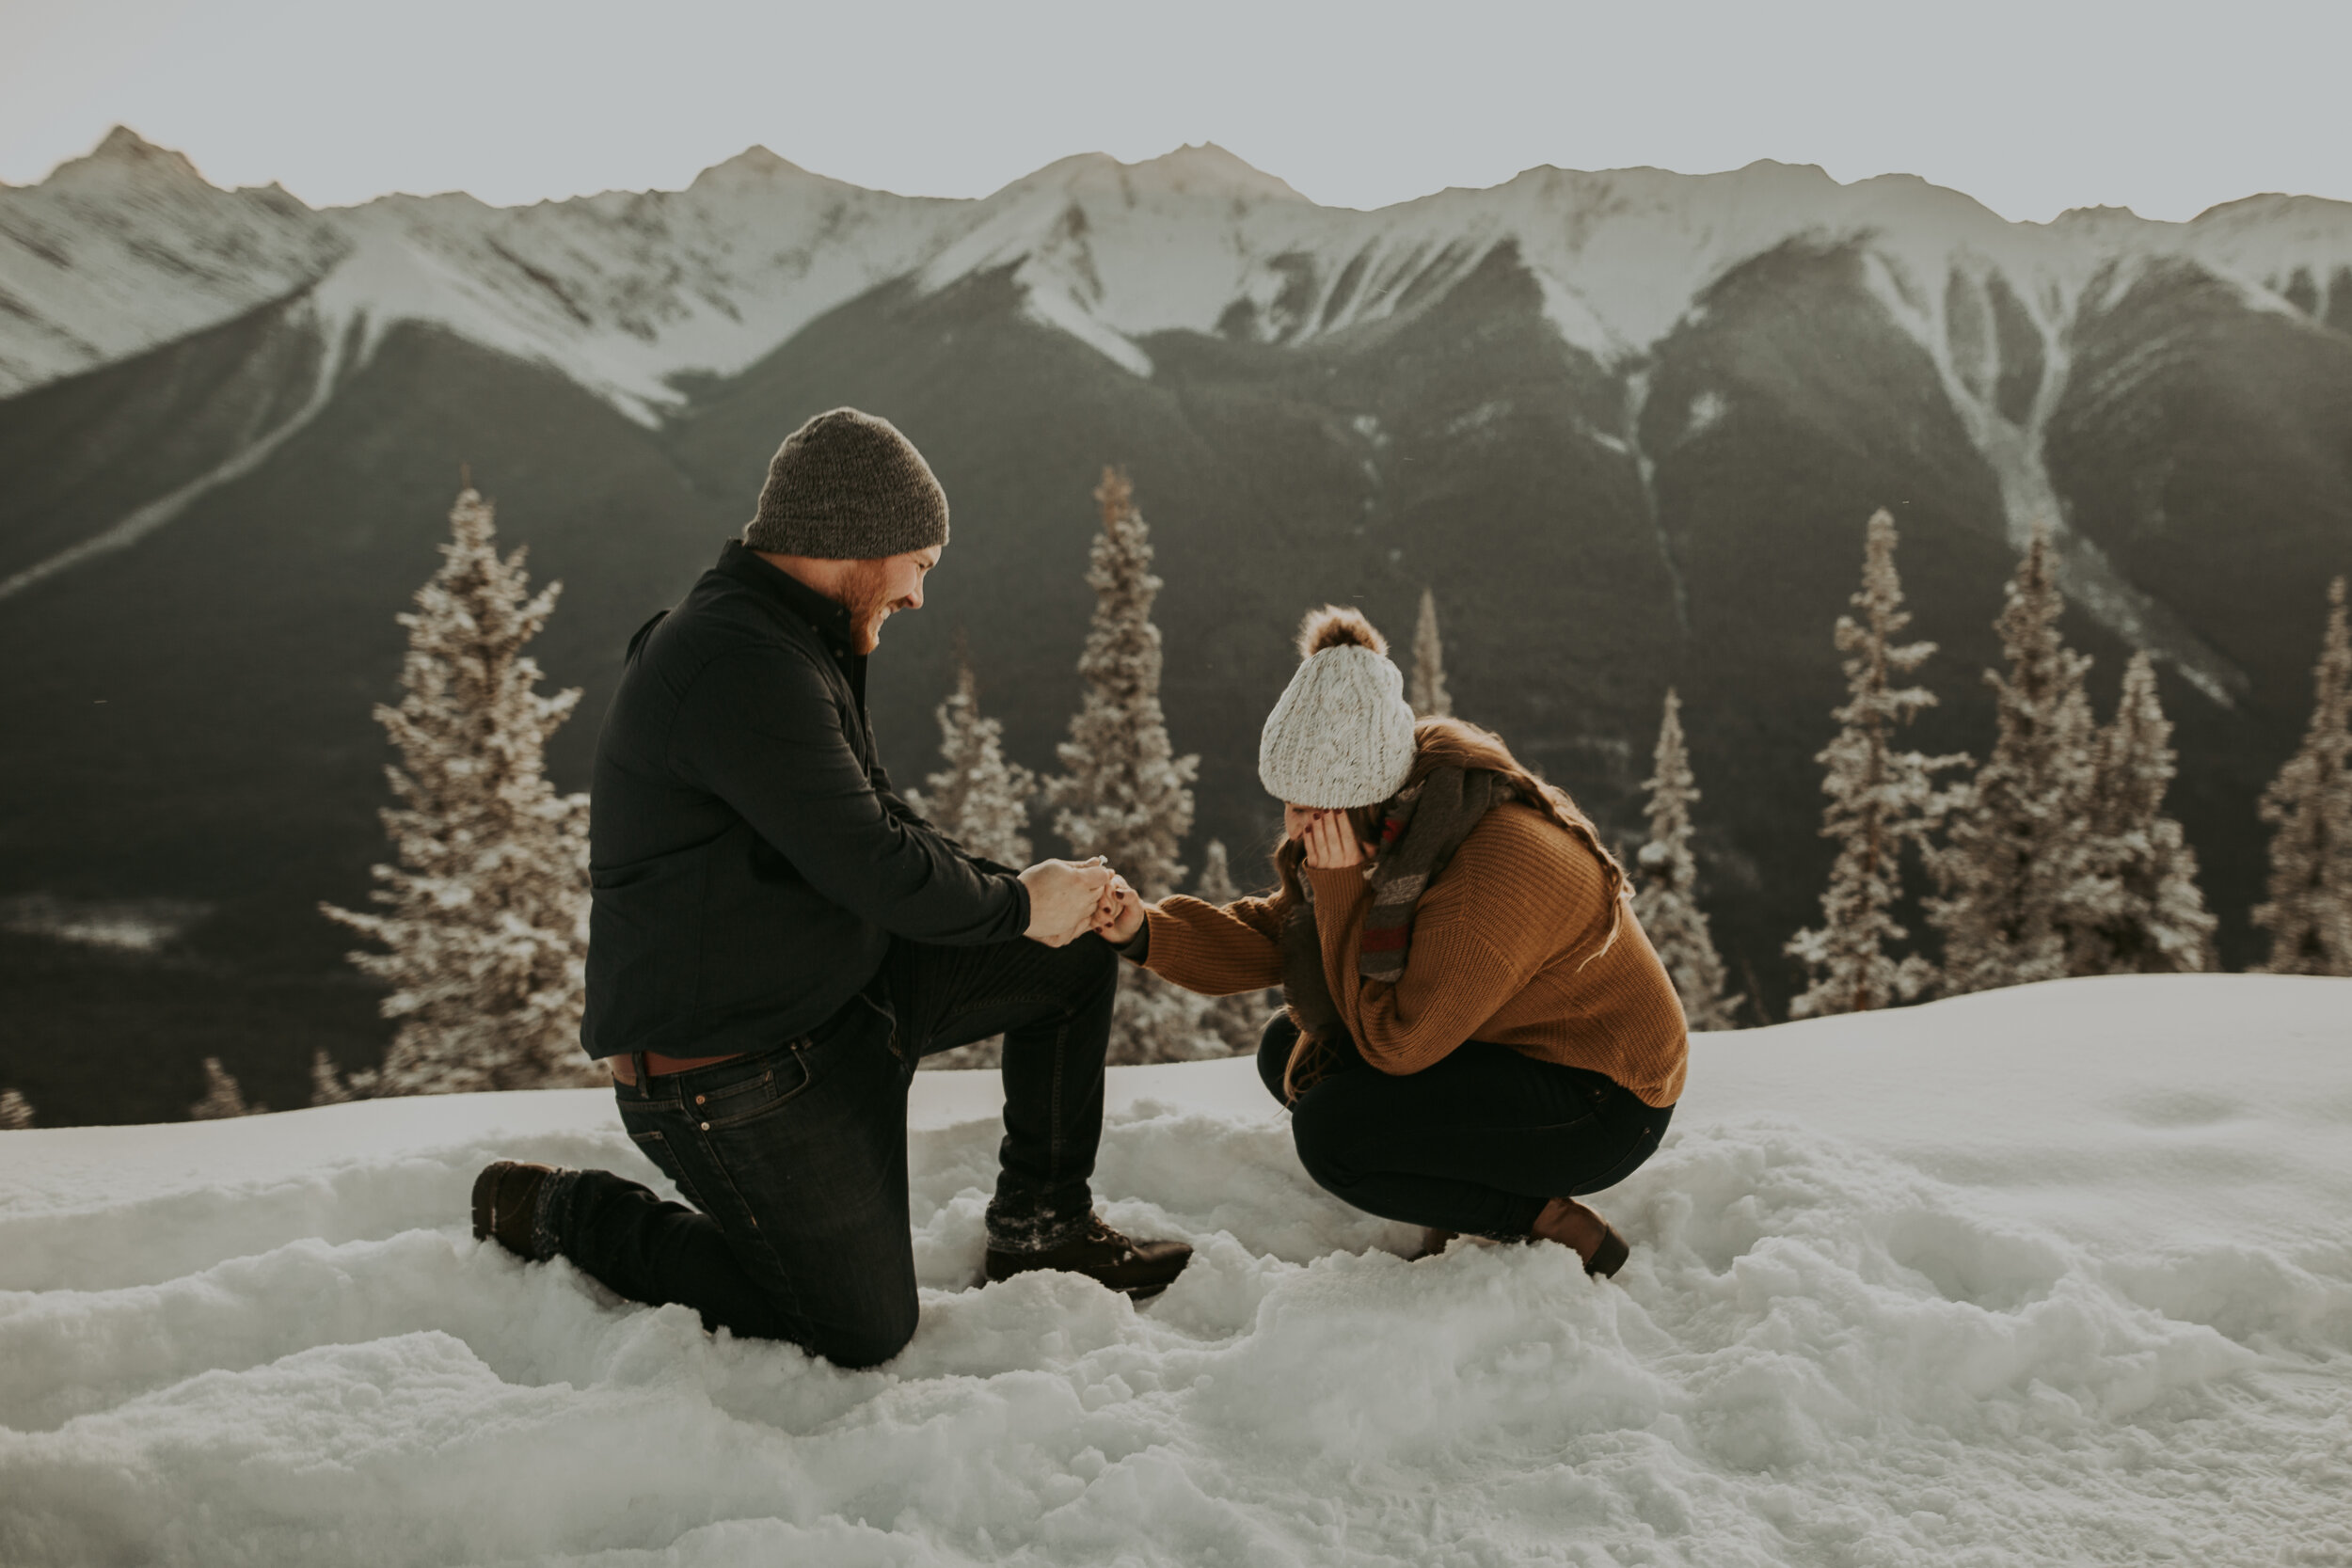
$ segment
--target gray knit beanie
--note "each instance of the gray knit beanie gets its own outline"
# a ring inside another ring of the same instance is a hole
[[[1415,754],[1415,716],[1403,695],[1403,674],[1386,656],[1386,641],[1358,610],[1327,606],[1307,615],[1297,641],[1303,662],[1276,705],[1262,733],[1259,767],[1263,786],[1286,803],[1320,809],[1349,808],[1386,801],[1405,784]]]
[[[845,406],[815,416],[786,438],[771,461],[755,518],[744,528],[743,544],[754,550],[824,559],[873,561],[947,543],[948,507],[943,489],[914,446],[887,420]]]

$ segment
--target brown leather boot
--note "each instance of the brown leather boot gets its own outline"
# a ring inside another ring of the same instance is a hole
[[[545,1261],[556,1255],[559,1242],[551,1227],[542,1222],[542,1197],[548,1180],[575,1174],[544,1164],[501,1160],[482,1169],[472,1188],[472,1231],[477,1240],[494,1240],[508,1250],[531,1261]]]
[[[1549,1200],[1538,1215],[1530,1239],[1550,1240],[1567,1246],[1579,1254],[1588,1275],[1599,1278],[1613,1276],[1629,1258],[1629,1243],[1593,1210],[1572,1198],[1557,1197]]]
[[[1083,1275],[1112,1290],[1141,1299],[1160,1292],[1183,1271],[1194,1251],[1188,1243],[1173,1241],[1137,1241],[1128,1238],[1095,1216],[1082,1234],[1053,1248],[1033,1252],[1011,1252],[989,1248],[985,1261],[986,1277],[993,1283],[1033,1270],[1046,1269]]]

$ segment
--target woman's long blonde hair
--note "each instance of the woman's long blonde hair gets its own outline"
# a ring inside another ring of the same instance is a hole
[[[1626,872],[1599,837],[1596,827],[1565,792],[1531,773],[1518,762],[1497,734],[1462,720],[1448,717],[1422,719],[1415,724],[1415,753],[1400,795],[1423,782],[1434,770],[1444,768],[1489,770],[1520,801],[1545,814],[1552,822],[1585,845],[1600,863],[1611,917],[1601,942],[1578,967],[1608,952],[1620,931],[1629,884]],[[1274,851],[1273,865],[1280,885],[1269,907],[1285,920],[1303,897],[1300,871],[1306,855],[1303,843],[1286,837]],[[1284,1071],[1284,1092],[1289,1101],[1321,1075],[1317,1070],[1299,1083],[1302,1067],[1320,1067],[1321,1044],[1302,1031]],[[1346,816],[1359,842],[1381,846],[1384,822],[1396,804],[1393,797],[1377,804],[1349,809]]]

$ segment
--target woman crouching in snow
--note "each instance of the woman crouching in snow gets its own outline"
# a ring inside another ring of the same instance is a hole
[[[1277,895],[1216,907],[1181,895],[1146,906],[1120,883],[1120,919],[1104,934],[1156,974],[1193,991],[1222,996],[1281,984],[1287,1007],[1266,1025],[1258,1062],[1267,1087],[1293,1109],[1294,1138],[1304,1167],[1326,1189],[1368,1212],[1429,1227],[1433,1248],[1451,1231],[1502,1240],[1548,1239],[1574,1248],[1592,1275],[1613,1275],[1627,1258],[1627,1242],[1579,1197],[1623,1180],[1657,1148],[1685,1081],[1688,1037],[1677,993],[1628,904],[1625,874],[1566,795],[1529,775],[1495,735],[1454,719],[1414,720],[1384,640],[1357,610],[1327,607],[1308,615],[1298,638],[1303,663],[1263,727],[1261,781],[1285,806]]]

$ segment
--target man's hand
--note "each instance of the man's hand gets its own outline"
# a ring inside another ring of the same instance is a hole
[[[1093,927],[1096,910],[1110,886],[1113,875],[1098,856],[1085,863],[1055,859],[1033,865],[1020,874],[1020,880],[1028,891],[1032,913],[1025,936],[1051,947],[1063,946]]]
[[[1351,829],[1347,813],[1340,810],[1318,812],[1304,836],[1307,864],[1321,869],[1351,867],[1361,863],[1367,847],[1359,842]]]
[[[1092,928],[1111,943],[1122,945],[1134,938],[1147,919],[1146,907],[1139,895],[1122,876],[1114,874],[1110,885],[1097,908]]]

